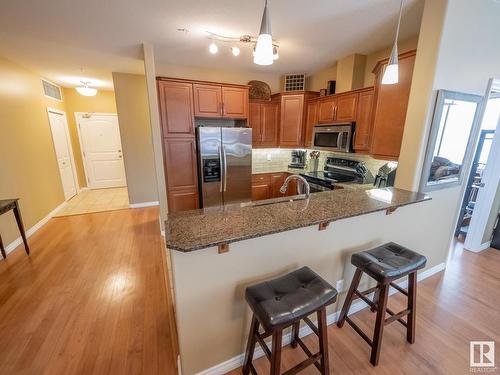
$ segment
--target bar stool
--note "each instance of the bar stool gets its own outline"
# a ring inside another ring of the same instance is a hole
[[[284,276],[252,286],[247,288],[245,297],[253,313],[243,368],[243,374],[257,374],[252,362],[256,342],[260,344],[271,364],[270,375],[279,375],[281,370],[281,354],[283,330],[292,326],[292,347],[296,348],[298,344],[309,357],[305,360],[286,372],[287,375],[296,374],[313,363],[323,375],[329,374],[328,347],[326,317],[326,306],[336,301],[337,290],[306,266]],[[299,337],[300,320],[304,320],[319,338],[319,352],[313,354]],[[318,327],[316,327],[307,316],[315,312],[317,313]],[[272,348],[270,351],[264,339],[272,335]],[[264,330],[263,334],[258,331],[261,325]]]
[[[351,263],[357,268],[345,300],[337,325],[341,328],[346,320],[352,327],[372,348],[370,361],[374,367],[378,365],[384,326],[393,322],[397,321],[407,328],[407,341],[413,345],[415,338],[417,270],[423,268],[427,261],[426,257],[395,243],[391,242],[367,251],[356,253],[351,256]],[[377,311],[373,340],[369,338],[347,315],[352,302],[355,298],[360,298],[370,306],[372,311]],[[396,313],[387,307],[388,293],[391,286],[408,297],[407,309]],[[363,271],[378,282],[376,286],[363,292],[357,290]],[[408,275],[408,290],[399,287],[394,281]],[[366,296],[375,291],[373,301],[369,300]],[[407,315],[406,322],[401,318]],[[391,316],[386,319],[386,312]]]

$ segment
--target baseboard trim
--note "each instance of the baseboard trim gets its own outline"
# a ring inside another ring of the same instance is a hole
[[[226,373],[242,366],[244,359],[244,353],[243,353],[217,365],[196,374],[199,375],[218,375]],[[417,281],[420,282],[425,279],[444,270],[446,266],[445,262],[437,265],[417,274]],[[362,310],[368,306],[366,303],[360,300],[352,304],[349,313],[351,315]],[[337,311],[327,316],[327,325],[331,325],[337,322],[341,311]],[[310,334],[313,333],[310,327],[306,325],[300,329],[299,334],[301,338]],[[265,354],[260,346],[256,346],[254,356],[254,360],[261,357]],[[291,334],[289,333],[283,337],[283,347],[291,343]],[[398,287],[407,288],[407,280],[398,283]],[[389,295],[396,293],[396,288],[390,288]]]
[[[153,201],[149,202],[145,202],[129,204],[129,208],[133,208],[131,209],[138,208],[142,208],[147,207],[158,206],[159,205],[159,201]]]
[[[68,203],[65,201],[58,206],[53,210],[46,216],[26,231],[26,237],[28,238],[37,231],[43,226],[60,210]],[[21,244],[22,244],[22,237],[20,236],[5,247],[5,250],[8,255],[11,252]]]
[[[485,250],[491,247],[491,241],[489,241],[487,242],[482,244],[478,247],[474,249],[471,249],[464,247],[464,249],[469,251],[477,253]]]

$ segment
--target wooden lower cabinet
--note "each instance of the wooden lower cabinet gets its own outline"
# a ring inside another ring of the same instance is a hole
[[[279,191],[286,178],[292,173],[284,172],[277,172],[275,173],[261,173],[252,175],[252,199],[253,201],[276,198],[285,196]],[[289,184],[286,196],[292,196],[297,194],[297,180],[292,180]]]
[[[195,138],[164,138],[164,159],[168,206],[170,212],[182,211],[199,208],[197,167],[196,152],[196,143]]]
[[[199,208],[199,199],[197,190],[187,189],[189,190],[179,190],[169,191],[167,195],[169,212],[175,212],[182,211],[191,210]]]

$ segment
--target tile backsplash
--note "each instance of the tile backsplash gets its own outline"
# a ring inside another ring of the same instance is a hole
[[[286,171],[291,161],[291,153],[292,149],[284,149],[278,148],[260,149],[252,149],[252,173],[266,173]],[[389,161],[386,160],[376,159],[368,155],[352,153],[335,153],[323,151],[320,151],[318,169],[322,170],[327,156],[335,156],[364,161],[366,166],[374,176],[377,174],[379,168]],[[311,170],[313,167],[308,154],[314,149],[307,149],[307,170]]]

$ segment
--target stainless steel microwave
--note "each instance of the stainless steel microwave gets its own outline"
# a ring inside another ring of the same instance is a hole
[[[352,148],[352,144],[354,133],[354,125],[351,123],[343,124],[317,125],[313,130],[313,148],[321,150],[336,152],[353,152]]]

